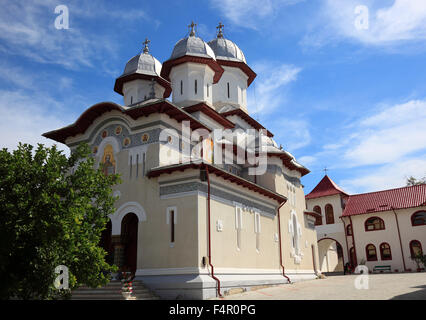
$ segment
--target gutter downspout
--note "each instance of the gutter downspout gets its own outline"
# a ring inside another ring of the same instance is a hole
[[[402,257],[403,261],[404,271],[408,271],[407,270],[405,262],[404,254],[403,249],[401,238],[399,224],[396,212],[395,211],[394,207],[391,206],[391,208],[395,216],[395,218],[397,226],[398,233],[400,245]]]
[[[217,283],[217,293],[219,297],[223,297],[220,291],[220,281],[214,274],[214,267],[211,262],[211,229],[210,200],[210,183],[208,167],[207,165],[204,165],[206,172],[208,188],[208,199],[207,197],[208,205],[208,253],[209,265],[211,268],[211,276]]]
[[[345,222],[342,216],[339,217],[343,223],[344,227],[345,242],[346,244],[347,249],[348,261],[350,262],[351,259],[348,245],[347,236],[346,231],[347,231]],[[353,227],[351,224],[352,232],[353,234]]]
[[[289,284],[291,284],[292,283],[290,279],[285,273],[285,268],[282,261],[282,254],[281,235],[281,231],[280,224],[281,226],[280,219],[280,208],[284,205],[286,201],[284,201],[279,205],[277,209],[278,221],[279,242],[280,261],[280,265],[282,269],[282,273],[285,278],[287,279]]]
[[[349,218],[352,230],[352,238],[353,242],[354,254],[355,261],[354,261],[356,265],[354,266],[355,268],[358,264],[357,257],[356,245],[354,235],[354,226],[352,222],[351,216],[349,214]]]

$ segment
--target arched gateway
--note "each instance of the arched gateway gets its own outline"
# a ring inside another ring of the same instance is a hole
[[[343,248],[340,243],[336,240],[331,238],[323,238],[318,241],[318,248],[320,268],[321,272],[343,272],[344,265],[345,263],[343,253]]]

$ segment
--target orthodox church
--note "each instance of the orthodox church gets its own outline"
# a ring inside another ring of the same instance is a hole
[[[426,244],[426,184],[417,185],[361,194],[349,195],[329,177],[325,175],[315,188],[306,196],[307,208],[319,214],[316,225],[319,255],[319,269],[323,272],[342,272],[344,264],[348,263],[352,266],[364,265],[372,272],[407,272],[424,271],[414,258],[417,254],[423,254],[423,249]]]
[[[130,270],[141,281],[160,296],[166,298],[203,299],[220,296],[236,288],[248,289],[263,285],[272,285],[317,278],[318,262],[315,223],[320,214],[306,210],[305,195],[300,179],[310,171],[297,162],[294,156],[277,145],[271,132],[250,116],[247,107],[247,89],[255,79],[256,73],[250,68],[242,51],[236,44],[224,36],[223,25],[219,24],[216,38],[207,43],[196,35],[196,25],[192,23],[186,36],[174,45],[169,59],[161,63],[150,53],[147,39],[141,52],[127,62],[123,74],[116,79],[114,91],[123,96],[123,104],[101,102],[89,107],[72,125],[43,134],[48,138],[67,145],[72,151],[82,142],[89,143],[98,167],[102,162],[105,174],[120,173],[123,182],[115,187],[116,209],[102,237],[102,245],[108,253],[108,258],[122,270]],[[243,149],[237,140],[249,138],[249,132],[255,132],[253,149]],[[217,131],[229,134],[213,135]]]

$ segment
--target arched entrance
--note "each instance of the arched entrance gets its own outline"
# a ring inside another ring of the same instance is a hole
[[[121,225],[121,243],[124,247],[123,254],[123,260],[122,269],[134,273],[136,272],[137,258],[137,251],[138,229],[139,220],[135,213],[128,213],[123,217]]]
[[[322,273],[323,272],[328,273],[343,272],[345,263],[343,253],[343,248],[340,243],[336,240],[331,238],[324,238],[319,240],[318,241],[318,248],[320,269]]]
[[[102,232],[100,240],[99,246],[103,248],[107,253],[105,260],[108,264],[112,265],[114,261],[113,260],[113,253],[114,253],[112,241],[112,224],[110,219],[106,225],[106,227]]]

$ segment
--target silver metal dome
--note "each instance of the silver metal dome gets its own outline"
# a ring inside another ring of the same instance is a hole
[[[135,56],[128,61],[123,72],[122,76],[135,73],[150,75],[155,76],[160,76],[162,66],[160,62],[155,58],[151,55],[146,52]]]
[[[171,56],[169,60],[171,60],[188,55],[193,56],[209,58],[216,59],[214,53],[212,49],[209,45],[200,38],[194,35],[190,35],[189,37],[179,40],[174,47]]]
[[[229,40],[222,37],[218,37],[218,38],[211,40],[208,44],[214,52],[217,59],[223,60],[238,61],[246,63],[245,57],[241,49],[233,42]]]

